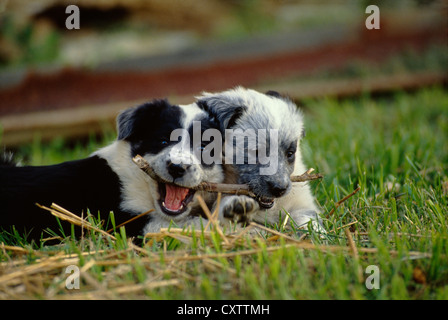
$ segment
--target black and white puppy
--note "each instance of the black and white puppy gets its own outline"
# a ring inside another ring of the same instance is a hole
[[[292,101],[272,91],[265,94],[240,87],[235,89],[217,93],[205,93],[198,98],[198,105],[208,112],[212,118],[218,119],[223,133],[226,137],[224,154],[233,148],[232,156],[225,155],[225,162],[224,169],[226,173],[225,181],[231,183],[240,183],[249,185],[250,189],[257,195],[256,199],[245,196],[226,196],[221,200],[220,212],[223,216],[236,221],[254,221],[262,223],[275,223],[279,221],[279,217],[285,217],[285,210],[299,227],[306,227],[310,221],[315,229],[322,231],[317,207],[309,186],[306,182],[300,183],[291,183],[290,176],[303,174],[306,170],[302,158],[299,143],[304,131],[303,115]],[[237,156],[238,149],[242,149],[244,156],[242,161],[238,162]],[[247,140],[242,140],[239,148],[237,140],[241,136]]]
[[[29,239],[39,239],[47,228],[58,231],[59,226],[55,218],[46,211],[38,207],[36,203],[46,206],[55,203],[76,214],[86,216],[87,209],[95,216],[100,215],[101,219],[108,221],[110,212],[114,213],[115,220],[117,225],[137,215],[153,209],[152,213],[127,225],[126,230],[128,236],[135,236],[157,231],[173,222],[180,226],[199,223],[200,212],[193,192],[188,187],[194,187],[203,181],[220,182],[224,179],[221,165],[203,165],[199,162],[175,161],[176,157],[193,158],[195,153],[189,148],[181,148],[182,152],[171,152],[180,144],[186,143],[184,138],[179,142],[171,141],[172,131],[179,130],[187,135],[191,132],[194,121],[200,121],[204,130],[213,126],[208,115],[195,104],[180,106],[171,105],[165,100],[156,100],[124,111],[117,118],[118,139],[111,144],[97,151],[87,158],[49,166],[16,166],[9,161],[1,161],[0,166],[0,227],[4,230],[9,230],[13,227],[18,231],[28,234]],[[132,158],[139,153],[150,163],[162,182],[150,178],[133,163]],[[70,224],[62,222],[65,233],[70,232]],[[210,194],[201,194],[206,200],[213,201]]]

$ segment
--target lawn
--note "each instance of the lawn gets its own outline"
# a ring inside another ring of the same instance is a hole
[[[399,92],[378,97],[365,96],[345,100],[323,99],[302,101],[306,124],[306,136],[301,145],[306,165],[325,175],[323,180],[310,182],[321,208],[327,235],[311,233],[301,237],[292,232],[289,223],[250,228],[259,231],[257,236],[223,229],[224,235],[211,226],[205,230],[184,231],[174,228],[147,237],[145,246],[137,247],[127,240],[123,229],[116,229],[110,237],[98,231],[86,230],[83,239],[75,240],[68,235],[58,245],[46,246],[27,242],[24,235],[0,233],[0,293],[0,299],[219,299],[448,299],[448,91],[439,87],[409,93]],[[17,154],[24,164],[50,164],[83,157],[114,139],[112,131],[99,140],[92,137],[86,142],[67,145],[61,139],[45,144],[38,142],[20,148]],[[92,218],[91,224],[99,223]]]

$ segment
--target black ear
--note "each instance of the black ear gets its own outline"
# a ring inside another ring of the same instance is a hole
[[[265,93],[266,95],[278,98],[282,98],[282,95],[276,91],[270,90]]]
[[[271,90],[270,90],[265,93],[268,96],[274,97],[282,100],[286,102],[292,102],[293,100],[292,98],[287,95],[279,93],[279,92]]]
[[[116,123],[117,123],[118,138],[116,139],[120,140],[124,140],[127,138],[132,134],[132,130],[134,121],[134,115],[136,111],[136,107],[132,108],[130,108],[123,111],[118,115]]]
[[[143,131],[151,127],[151,123],[159,121],[156,119],[160,119],[161,114],[163,109],[171,106],[167,100],[154,100],[151,102],[145,103],[139,106],[127,109],[120,113],[117,118],[117,122],[118,140],[133,140],[137,136]]]
[[[209,114],[209,116],[213,121],[217,121],[219,128],[223,131],[233,127],[238,119],[242,116],[247,109],[242,100],[227,97],[223,96],[211,96],[209,97],[205,97],[197,102],[198,106]]]

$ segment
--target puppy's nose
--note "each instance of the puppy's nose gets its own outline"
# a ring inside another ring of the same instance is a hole
[[[284,195],[288,189],[288,185],[287,185],[272,181],[269,181],[268,184],[269,190],[271,194],[275,197],[280,197]]]
[[[171,176],[175,179],[183,176],[185,173],[189,166],[190,165],[183,164],[179,164],[169,163],[168,166],[168,171]]]

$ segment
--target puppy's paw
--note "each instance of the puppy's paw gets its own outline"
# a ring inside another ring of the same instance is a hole
[[[327,233],[322,223],[322,220],[317,212],[313,210],[308,210],[300,210],[293,213],[293,218],[295,226],[299,229],[297,233],[299,237],[312,231],[318,235],[320,239],[325,239]]]
[[[254,215],[258,208],[258,203],[256,200],[246,196],[230,196],[224,198],[221,204],[220,208],[222,216],[226,219],[238,223],[247,223],[251,222]]]

